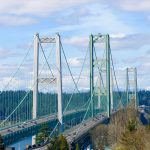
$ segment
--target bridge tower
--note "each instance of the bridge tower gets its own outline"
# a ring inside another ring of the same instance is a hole
[[[111,102],[111,110],[112,112],[114,108],[114,104],[113,93],[114,84],[113,79],[113,69],[111,67],[110,76],[110,90],[111,100],[110,104]]]
[[[34,37],[34,78],[33,83],[34,81],[33,94],[33,111],[32,118],[35,119],[37,118],[37,106],[38,92],[38,80],[39,66],[39,35],[37,32]]]
[[[135,108],[138,108],[136,107],[140,104],[138,104],[137,89],[137,69],[135,68],[127,68],[126,71],[126,87],[127,101],[127,105],[130,103],[134,103]]]
[[[105,44],[105,53],[106,51],[105,57],[106,55],[105,60],[106,63],[105,64],[106,70],[105,68],[106,76],[106,88],[107,104],[107,113],[108,117],[110,117],[111,107],[111,96],[110,89],[111,91],[110,86],[110,41],[109,36],[108,34],[104,35],[99,34],[97,35],[90,35],[90,87],[91,103],[91,110],[92,118],[95,114],[94,113],[94,106],[95,108],[94,99],[95,88],[94,83],[94,71],[95,67],[99,67],[99,65],[97,61],[96,63],[96,58],[94,56],[94,44],[96,43],[100,43],[104,42]],[[95,65],[97,64],[98,66]]]
[[[38,84],[41,82],[45,82],[49,84],[55,83],[55,81],[57,85],[58,105],[58,119],[60,123],[60,130],[63,130],[63,121],[62,104],[62,74],[61,57],[61,39],[59,34],[55,34],[57,35],[54,37],[46,37],[40,38],[38,33],[37,33],[34,38],[34,80],[33,97],[33,116],[32,114],[33,119],[35,119],[37,118],[37,114],[38,110],[37,110],[38,92]],[[56,47],[56,61],[57,73],[57,77],[42,78],[39,77],[39,44],[43,44],[41,43],[48,43],[50,44],[55,43]]]

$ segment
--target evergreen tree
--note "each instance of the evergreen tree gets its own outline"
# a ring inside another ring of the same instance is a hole
[[[41,143],[49,138],[49,130],[50,130],[48,126],[48,124],[44,124],[41,129],[39,133],[36,137],[36,142],[37,144]]]
[[[79,150],[79,144],[76,144],[76,150]]]
[[[56,137],[51,140],[51,142],[48,147],[48,150],[69,150],[69,146],[66,139],[63,135],[58,136],[60,137]]]
[[[60,144],[60,150],[69,150],[69,148],[66,138],[62,135],[60,135],[58,140]]]
[[[127,130],[130,132],[135,131],[137,128],[137,124],[135,120],[130,120],[128,121]]]
[[[149,141],[150,135],[149,135],[148,131],[145,130],[145,127],[139,126],[138,128],[137,125],[136,121],[130,120],[128,123],[128,124],[125,131],[123,132],[117,145],[114,150],[148,150],[150,145]]]
[[[0,150],[4,150],[4,145],[2,136],[0,134]]]

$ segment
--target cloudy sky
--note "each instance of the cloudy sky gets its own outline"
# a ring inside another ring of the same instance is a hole
[[[73,0],[29,0],[31,1],[23,0],[0,0],[0,34],[1,32],[0,41],[0,75],[1,87],[7,84],[13,74],[19,65],[24,56],[27,52],[29,47],[33,40],[33,36],[37,31],[42,36],[46,35],[51,36],[58,32],[61,34],[64,48],[70,65],[74,74],[75,78],[77,78],[76,69],[80,70],[81,68],[88,44],[88,38],[91,33],[94,34],[100,33],[104,34],[108,33],[111,37],[111,47],[119,84],[121,88],[125,88],[125,67],[137,67],[138,73],[138,87],[141,89],[150,89],[150,60],[150,0],[144,0],[141,1],[137,0]],[[32,76],[32,64],[33,56],[31,51],[30,57],[26,60],[26,64],[21,68],[23,72],[27,72]],[[80,83],[80,88],[87,88],[88,79],[83,74],[83,79]],[[14,80],[15,84],[25,84],[25,77],[17,81],[17,76]],[[67,86],[71,85],[71,78],[65,77],[63,83]],[[88,66],[83,73],[88,75]]]

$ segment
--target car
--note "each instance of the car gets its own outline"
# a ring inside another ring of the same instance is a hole
[[[31,148],[36,148],[36,144],[35,144],[31,146],[33,147]]]
[[[9,129],[6,130],[9,132],[11,132],[11,130]]]
[[[34,124],[37,124],[36,120],[35,122],[34,120]]]
[[[19,125],[16,127],[21,128],[21,126]]]
[[[86,123],[84,123],[84,126],[86,126]]]
[[[32,149],[32,146],[30,145],[26,145],[26,150]]]

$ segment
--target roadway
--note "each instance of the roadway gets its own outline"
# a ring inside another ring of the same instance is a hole
[[[77,143],[80,139],[88,134],[91,129],[92,129],[101,123],[105,122],[105,121],[109,118],[103,115],[100,114],[96,116],[93,118],[89,118],[91,119],[86,120],[83,122],[75,126],[70,129],[65,131],[63,134],[66,138],[68,143],[69,143],[70,146],[72,142],[76,142]],[[34,148],[32,149],[41,150],[47,150],[47,145],[43,145],[45,146],[42,146],[38,148]]]
[[[41,118],[37,120],[33,120],[25,122],[20,125],[12,126],[14,127],[9,127],[5,129],[0,131],[0,133],[2,136],[6,136],[8,134],[20,131],[25,128],[29,128],[38,124],[41,124],[50,120],[52,120],[56,119],[57,116],[56,115],[52,115],[50,116],[46,116],[48,117]]]
[[[69,144],[70,143],[74,141],[77,141],[84,135],[88,133],[90,133],[88,132],[99,124],[103,122],[107,119],[109,119],[105,116],[100,114],[93,118],[91,118],[85,121],[81,124],[78,125],[73,128],[72,129],[65,132],[64,135],[66,138]]]
[[[43,117],[38,119],[32,120],[25,122],[24,122],[21,124],[6,128],[5,128],[1,130],[0,129],[0,133],[2,136],[6,136],[6,135],[20,131],[26,128],[29,128],[35,126],[39,124],[42,124],[49,121],[55,120],[57,119],[57,115],[55,114],[52,115]],[[74,110],[68,111],[63,115],[66,116],[70,114],[73,114],[79,112],[86,111],[83,109],[81,110]]]

